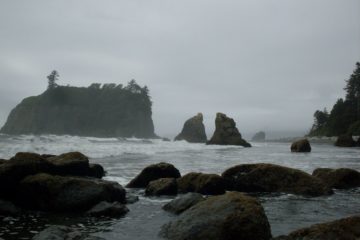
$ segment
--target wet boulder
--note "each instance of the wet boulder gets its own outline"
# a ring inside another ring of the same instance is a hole
[[[114,202],[110,203],[105,201],[102,201],[93,207],[89,210],[87,212],[88,215],[96,217],[103,217],[101,216],[107,217],[118,218],[124,216],[129,210],[125,205],[118,202]]]
[[[297,194],[312,196],[318,196],[332,194],[332,190],[319,179],[303,171],[295,169],[272,164],[258,163],[260,164],[243,164],[232,167],[223,172],[222,176],[230,182],[230,189],[243,192],[279,192]]]
[[[147,186],[145,192],[146,195],[149,196],[172,195],[176,195],[177,193],[177,183],[175,178],[161,178],[150,182]]]
[[[292,143],[291,148],[291,152],[311,152],[311,147],[310,142],[306,139],[302,139],[297,141],[296,141]]]
[[[103,167],[99,164],[89,164],[88,174],[87,175],[91,177],[99,178],[100,180],[104,175],[105,177],[105,171]]]
[[[353,169],[345,168],[334,169],[326,168],[318,168],[313,171],[312,175],[322,180],[327,186],[331,188],[344,189],[359,187],[360,187],[360,172],[357,171]]]
[[[339,135],[335,143],[335,146],[342,147],[355,147],[356,145],[356,143],[351,135]]]
[[[174,214],[179,214],[183,212],[193,206],[200,202],[205,200],[205,199],[201,194],[197,193],[190,192],[182,195],[176,198],[163,206],[163,210],[170,212]]]
[[[11,202],[3,200],[0,199],[0,215],[16,215],[20,213],[21,211],[21,209],[16,206]]]
[[[207,141],[207,137],[205,131],[205,127],[203,123],[203,117],[202,113],[198,113],[197,115],[189,119],[185,122],[182,130],[180,134],[179,134],[175,137],[174,141],[184,140],[191,143],[204,143]]]
[[[198,240],[227,240],[231,239],[254,240],[266,240],[271,238],[271,232],[268,220],[261,205],[256,199],[237,192],[229,192],[219,196],[214,196],[198,203],[184,212],[176,219],[163,226],[160,232],[160,236],[164,237],[171,240],[185,240],[189,239]]]
[[[89,162],[88,157],[83,154],[79,152],[69,152],[56,156],[52,157],[48,157],[47,160],[55,166],[55,171],[54,173],[58,175],[65,175],[84,176],[88,176],[89,174]]]
[[[28,176],[22,180],[17,191],[17,201],[19,205],[30,209],[52,211],[85,211],[102,201],[114,202],[116,201],[124,203],[126,194],[124,188],[116,182],[107,181],[98,179],[64,176],[58,176],[41,173],[40,174]]]
[[[208,144],[223,145],[238,145],[246,147],[251,147],[251,145],[243,139],[240,133],[236,127],[236,125],[235,121],[231,118],[227,117],[225,114],[221,113],[217,113],[217,115],[215,121],[215,131],[212,137],[207,143]]]
[[[220,176],[216,174],[211,174],[197,173],[193,172],[185,175],[178,179],[177,180],[178,188],[178,192],[180,193],[195,192],[207,195],[215,195],[224,194],[227,187],[227,183],[225,179]]]
[[[32,153],[19,152],[13,157],[11,159],[0,165],[0,197],[6,199],[12,199],[16,191],[18,185],[21,180],[26,176],[44,172],[53,172],[53,165],[39,155],[40,154]]]
[[[131,188],[146,188],[150,181],[156,180],[162,178],[178,178],[181,176],[179,170],[172,165],[172,164],[161,162],[162,163],[153,164],[143,169],[139,175],[138,175],[128,183],[126,187]]]
[[[317,224],[312,226],[295,231],[286,236],[282,236],[274,238],[274,240],[353,240],[360,239],[360,216],[354,216],[345,218],[338,220],[325,223]]]
[[[105,239],[93,236],[89,235],[81,232],[75,229],[65,226],[56,225],[52,225],[43,230],[37,234],[31,239],[34,240],[103,240]]]

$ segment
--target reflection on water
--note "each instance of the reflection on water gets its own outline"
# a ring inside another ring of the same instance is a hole
[[[229,167],[243,163],[272,163],[301,169],[310,173],[317,167],[329,167],[333,168],[348,167],[360,171],[359,148],[338,148],[325,144],[312,144],[313,152],[304,154],[294,154],[290,152],[289,143],[257,143],[251,148],[246,148],[230,146],[207,146],[203,144],[189,144],[185,142],[164,142],[160,140],[120,139],[115,138],[107,139],[64,136],[12,136],[0,135],[0,158],[8,158],[21,151],[58,154],[71,151],[79,151],[91,157],[91,162],[97,162],[103,165],[108,173],[105,179],[116,181],[123,185],[127,183],[141,171],[147,165],[163,161],[174,164],[183,174],[194,171],[219,174]],[[33,213],[15,218],[8,218],[0,217],[0,238],[9,239],[28,239],[49,224],[60,224],[74,227],[84,232],[88,232],[106,239],[159,239],[157,235],[162,225],[175,217],[160,208],[173,198],[168,197],[156,198],[148,198],[143,196],[143,191],[132,190],[133,194],[140,196],[140,201],[134,204],[128,205],[130,211],[125,217],[118,219],[97,219],[80,216],[63,216],[40,213]],[[355,214],[360,214],[360,189],[343,191],[336,191],[334,195],[325,197],[309,198],[286,194],[265,194],[257,195],[263,205],[270,222],[274,236],[287,233],[296,229],[320,222],[328,221]]]

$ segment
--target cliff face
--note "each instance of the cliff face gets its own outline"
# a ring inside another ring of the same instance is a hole
[[[63,134],[84,136],[107,137],[133,137],[148,138],[155,137],[154,128],[152,118],[151,103],[147,87],[141,88],[135,82],[123,88],[122,85],[116,86],[114,84],[104,85],[101,89],[99,83],[86,88],[70,87],[60,86],[46,91],[42,94],[38,96],[25,98],[22,102],[13,109],[8,117],[7,121],[0,131],[1,133],[12,134]]]

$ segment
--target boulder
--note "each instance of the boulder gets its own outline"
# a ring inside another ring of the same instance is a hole
[[[16,215],[20,213],[21,211],[20,209],[11,202],[3,200],[0,199],[0,215]]]
[[[335,146],[342,147],[354,147],[356,146],[356,142],[354,140],[351,135],[339,135],[335,143]]]
[[[99,178],[100,180],[104,175],[105,177],[105,171],[103,167],[99,164],[89,164],[88,174],[87,175],[91,177]]]
[[[302,139],[297,141],[296,141],[292,143],[291,148],[291,152],[311,152],[311,148],[310,143],[307,139]]]
[[[205,199],[202,195],[198,193],[194,193],[190,192],[180,196],[166,204],[163,207],[164,210],[170,212],[174,214],[179,214],[183,212],[193,206],[200,202],[205,200]]]
[[[266,138],[265,132],[261,131],[259,132],[258,132],[252,137],[252,141],[259,142],[264,142],[265,140],[265,136]]]
[[[228,118],[225,114],[221,113],[217,113],[217,115],[215,121],[215,126],[216,128],[214,133],[212,137],[207,143],[208,144],[225,145],[238,145],[246,147],[251,147],[251,145],[243,139],[240,133],[236,127],[235,121],[231,118]]]
[[[16,190],[19,183],[23,178],[29,175],[32,175],[43,172],[53,172],[53,165],[43,158],[38,154],[34,153],[27,153],[21,152],[16,154],[13,158],[0,165],[0,198],[8,199],[12,199],[16,193]]]
[[[179,170],[174,167],[174,165],[168,163],[160,162],[162,163],[153,164],[143,169],[139,175],[138,175],[128,183],[126,187],[131,188],[145,188],[148,184],[151,181],[156,180],[160,178],[178,178],[181,176]]]
[[[180,193],[195,192],[207,195],[215,195],[224,194],[227,187],[227,183],[225,179],[220,176],[216,174],[211,174],[197,173],[193,172],[185,175],[177,180],[178,188],[178,192]]]
[[[87,212],[88,215],[96,217],[100,217],[102,216],[116,218],[121,217],[126,214],[129,210],[125,205],[118,202],[114,202],[110,203],[105,201],[102,201],[93,207],[89,210]]]
[[[186,140],[187,142],[194,143],[206,143],[207,139],[207,137],[205,131],[205,127],[203,123],[203,117],[202,113],[198,113],[197,115],[189,119],[185,122],[182,130],[180,134],[179,134],[175,137],[174,141],[182,140]]]
[[[312,196],[318,196],[332,194],[332,190],[323,183],[320,179],[316,178],[305,172],[296,169],[270,164],[260,163],[258,164],[244,164],[235,166],[226,170],[222,175],[226,179],[230,182],[230,189],[243,192],[279,192],[297,194]]]
[[[31,240],[105,240],[102,238],[91,236],[69,227],[56,225],[51,225],[53,226],[48,227],[34,236]]]
[[[318,224],[305,228],[295,231],[286,236],[281,236],[273,239],[276,240],[355,240],[360,239],[360,216],[354,216],[346,218],[330,222]]]
[[[65,153],[54,157],[50,157],[46,159],[55,166],[55,174],[60,175],[65,175],[84,176],[88,176],[89,174],[89,162],[88,157],[79,152],[68,152],[70,153]]]
[[[159,235],[172,240],[185,240],[189,239],[196,240],[228,240],[232,239],[253,240],[266,240],[271,238],[271,232],[268,220],[260,203],[255,198],[247,196],[241,193],[233,192],[229,192],[223,195],[211,197],[195,205],[184,212],[176,219],[163,226]]]
[[[145,192],[145,194],[149,196],[151,195],[155,196],[166,195],[176,195],[177,193],[177,183],[175,178],[161,178],[150,182],[147,186]]]
[[[344,189],[359,187],[360,187],[360,172],[357,171],[353,169],[343,168],[336,169],[324,168],[316,168],[312,174],[313,176],[318,178],[322,180],[327,186],[331,188]]]
[[[41,158],[42,157],[45,159],[57,156],[53,154],[41,154]]]
[[[163,136],[162,141],[168,142],[172,142],[171,141],[169,138],[164,137]]]
[[[103,180],[87,178],[64,176],[57,176],[41,173],[40,174],[28,176],[22,180],[17,191],[17,201],[19,205],[28,208],[37,210],[58,211],[85,211],[102,201],[112,202],[117,201],[123,203],[125,202],[125,191],[123,187],[117,183]]]

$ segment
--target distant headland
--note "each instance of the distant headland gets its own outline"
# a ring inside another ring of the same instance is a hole
[[[135,80],[131,80],[126,86],[113,84],[103,84],[95,83],[87,87],[60,86],[55,83],[59,76],[57,72],[53,71],[48,77],[49,83],[47,90],[38,96],[27,97],[11,111],[5,124],[0,131],[1,133],[10,134],[47,134],[70,135],[102,137],[127,137],[150,138],[156,137],[152,116],[152,103],[149,95],[149,91],[146,86],[142,87],[137,84]]]

